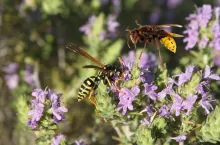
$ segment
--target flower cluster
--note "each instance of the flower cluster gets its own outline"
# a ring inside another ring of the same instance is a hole
[[[138,111],[140,115],[144,115],[141,118],[140,123],[150,129],[152,129],[152,124],[154,127],[154,121],[156,118],[156,122],[162,118],[171,123],[176,118],[181,118],[183,122],[186,118],[194,116],[197,109],[203,110],[203,115],[209,114],[214,108],[213,103],[215,100],[210,92],[211,82],[220,80],[220,76],[214,73],[213,69],[207,65],[204,70],[194,66],[187,66],[185,72],[180,73],[167,78],[167,70],[161,70],[156,68],[156,63],[155,56],[151,53],[143,53],[140,59],[136,60],[136,55],[134,51],[130,51],[128,55],[122,57],[124,68],[124,79],[120,85],[121,88],[118,97],[119,101],[117,105],[117,111],[122,111],[122,115],[126,117],[131,115]],[[178,132],[174,132],[170,134],[169,138],[175,140],[177,142],[181,142],[187,139],[187,132],[183,130],[179,130]]]
[[[104,40],[106,38],[111,37],[109,38],[114,38],[116,33],[115,33],[118,26],[119,28],[119,24],[116,20],[116,15],[109,15],[107,19],[106,28],[108,30],[102,30],[99,35],[100,40]],[[96,16],[92,15],[94,16],[90,16],[89,19],[88,23],[80,27],[79,31],[80,29],[80,31],[86,33],[84,34],[88,36],[91,35],[91,32],[93,28],[93,24],[94,24],[96,20]]]
[[[209,51],[216,54],[213,60],[215,64],[215,65],[219,66],[219,60],[220,54],[219,56],[220,48],[220,32],[219,34],[220,28],[219,18],[220,12],[220,7],[216,7],[212,9],[211,5],[206,4],[201,7],[197,8],[197,11],[186,18],[189,22],[189,23],[186,28],[187,28],[184,32],[187,36],[183,41],[187,43],[186,47],[186,51],[187,50],[193,49],[196,44],[197,44],[200,49],[208,48],[212,48],[214,49]]]
[[[54,92],[50,90],[46,90],[36,89],[32,92],[32,96],[35,97],[32,101],[31,99],[31,106],[32,110],[27,114],[31,117],[30,118],[27,122],[27,123],[32,129],[36,129],[40,125],[42,121],[46,121],[44,119],[49,122],[51,123],[51,122],[56,124],[61,121],[65,119],[63,112],[67,112],[69,110],[63,106],[61,106],[60,97],[63,95],[61,94],[57,94]],[[52,115],[52,119],[51,117]]]
[[[18,63],[14,63],[12,62],[8,64],[8,66],[2,68],[3,72],[7,73],[6,74],[4,77],[4,78],[9,89],[14,89],[18,86],[19,80],[19,76],[17,72],[19,64],[18,66]]]

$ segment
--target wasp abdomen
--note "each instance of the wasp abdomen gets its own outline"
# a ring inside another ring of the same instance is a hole
[[[79,102],[90,94],[91,91],[96,89],[100,81],[98,78],[99,77],[93,76],[90,77],[85,80],[84,81],[81,86],[78,93],[78,102]]]

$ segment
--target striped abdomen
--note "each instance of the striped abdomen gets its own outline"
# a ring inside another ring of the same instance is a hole
[[[89,95],[90,95],[90,93],[91,91],[96,89],[98,86],[100,82],[100,78],[96,76],[92,76],[88,78],[87,78],[82,84],[78,92],[78,102],[79,102],[83,99]]]

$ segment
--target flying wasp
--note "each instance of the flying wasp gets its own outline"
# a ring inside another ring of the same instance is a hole
[[[95,91],[98,87],[101,81],[103,81],[104,84],[108,86],[112,86],[112,82],[116,82],[118,80],[116,79],[121,79],[123,72],[122,68],[118,66],[114,65],[107,64],[105,65],[93,57],[84,50],[74,44],[71,43],[67,45],[66,48],[85,57],[93,62],[100,66],[90,65],[86,65],[82,67],[85,68],[92,68],[98,70],[98,71],[97,75],[88,77],[82,84],[78,92],[78,102],[79,102],[86,97],[89,96],[88,98],[96,107],[96,101],[91,98]]]
[[[143,26],[136,21],[135,21],[138,27],[132,30],[127,29],[125,30],[129,32],[127,43],[127,44],[130,49],[129,41],[130,40],[131,40],[134,45],[134,46],[136,50],[136,46],[137,42],[144,43],[144,48],[146,48],[147,44],[153,42],[158,51],[161,63],[162,64],[163,64],[159,46],[157,40],[161,40],[159,41],[168,49],[174,53],[176,53],[176,43],[174,39],[174,37],[183,37],[183,35],[175,34],[176,33],[167,32],[161,28],[176,27],[182,27],[181,25],[175,24],[171,24],[153,25],[145,25]],[[129,36],[131,38],[129,39]]]

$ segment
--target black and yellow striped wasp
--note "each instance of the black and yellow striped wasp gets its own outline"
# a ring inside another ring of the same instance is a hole
[[[78,102],[79,102],[86,97],[89,96],[88,98],[96,107],[96,101],[91,99],[92,96],[102,80],[104,84],[111,87],[113,82],[115,82],[122,77],[123,71],[121,67],[115,65],[111,65],[109,64],[105,65],[93,57],[84,50],[72,43],[71,43],[67,45],[66,48],[72,50],[72,51],[81,55],[85,57],[100,66],[90,65],[86,65],[82,67],[85,68],[92,68],[98,70],[98,71],[97,75],[93,76],[91,76],[85,80],[84,81],[81,86],[78,92]]]

